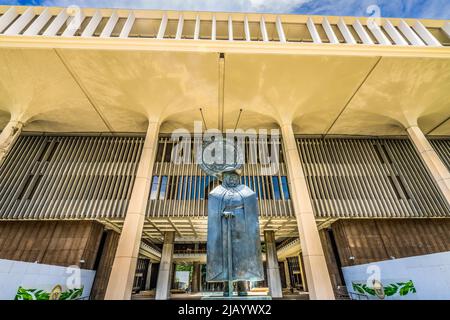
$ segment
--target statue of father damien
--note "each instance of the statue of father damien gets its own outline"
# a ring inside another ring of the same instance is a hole
[[[264,279],[261,251],[259,219],[257,200],[255,192],[248,187],[242,184],[238,171],[239,163],[233,165],[215,166],[200,165],[205,172],[214,174],[222,180],[222,184],[211,191],[208,197],[208,224],[207,247],[207,268],[206,281],[211,282],[224,282],[228,290],[225,295],[232,294],[232,283],[238,281],[238,291],[243,294],[243,281],[259,281]],[[230,150],[229,146],[224,148],[228,153]],[[234,146],[235,153],[240,151]]]

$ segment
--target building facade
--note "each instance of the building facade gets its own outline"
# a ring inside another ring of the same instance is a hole
[[[242,172],[242,182],[257,192],[266,280],[250,285],[257,291],[266,287],[274,298],[296,291],[308,293],[310,299],[366,298],[374,296],[355,269],[379,265],[384,275],[378,278],[387,294],[390,280],[403,283],[391,297],[436,298],[420,283],[438,281],[441,274],[418,279],[413,273],[394,274],[395,263],[409,263],[410,259],[420,259],[421,267],[437,258],[443,269],[450,264],[450,21],[426,20],[228,13],[0,6],[0,263],[11,266],[0,275],[7,278],[16,263],[81,268],[84,282],[82,297],[96,299],[130,299],[135,293],[154,291],[155,299],[166,299],[178,289],[176,270],[190,270],[189,292],[222,291],[221,286],[205,282],[207,208],[208,194],[219,182],[205,175],[195,162],[200,134],[212,129],[224,134],[230,128],[241,138],[246,160]],[[179,164],[172,158],[182,141],[174,138],[174,133],[191,135]],[[12,292],[33,286],[22,274],[19,282],[10,284]],[[277,168],[268,173],[265,155],[270,155]]]

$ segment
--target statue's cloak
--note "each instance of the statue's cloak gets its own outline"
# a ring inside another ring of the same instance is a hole
[[[228,280],[228,260],[227,252],[228,244],[227,221],[222,214],[225,210],[234,212],[234,216],[231,220],[232,264],[232,281],[259,281],[264,279],[263,265],[262,264],[259,219],[258,209],[256,195],[250,188],[244,185],[240,185],[232,189],[235,196],[234,202],[242,204],[233,210],[226,208],[230,190],[220,185],[209,193],[208,202],[208,226],[207,249],[207,267],[206,280],[209,282],[222,282]]]

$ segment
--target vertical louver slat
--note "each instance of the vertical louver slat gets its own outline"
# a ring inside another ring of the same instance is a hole
[[[307,138],[297,138],[298,146],[314,208],[316,217],[347,218],[438,217],[450,215],[450,210],[408,139],[357,139],[329,138],[325,139]],[[442,158],[449,159],[449,140],[436,139],[431,141]]]
[[[28,136],[24,135],[19,138],[0,169],[0,217],[4,219],[84,219],[123,218],[125,214],[143,143],[143,137],[92,137],[82,136],[78,137],[68,136]]]
[[[446,166],[449,171],[450,169],[450,139],[431,139],[430,142],[434,149]]]
[[[190,156],[192,163],[174,163],[171,159],[172,148],[177,142],[173,142],[170,137],[160,136],[157,155],[153,171],[155,182],[149,195],[149,202],[147,208],[147,216],[152,218],[171,217],[186,217],[199,218],[207,216],[207,198],[208,192],[218,185],[219,181],[205,175],[193,161],[196,160],[196,145],[201,146],[197,137],[193,142],[178,142],[185,143],[184,150],[190,150]],[[274,149],[254,138],[250,143],[249,139],[245,139],[243,144],[246,162],[243,167],[242,176],[242,181],[255,191],[258,196],[258,204],[261,217],[293,217],[290,201],[285,167],[282,160],[278,171],[272,175],[262,175],[262,169],[264,165],[258,155],[270,155],[269,151]],[[252,164],[255,159],[259,163]],[[268,144],[274,144],[269,139]],[[281,161],[283,156],[277,156]],[[281,145],[276,142],[279,148]]]

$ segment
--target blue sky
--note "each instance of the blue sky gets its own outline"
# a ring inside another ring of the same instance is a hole
[[[193,10],[214,11],[268,12],[277,13],[288,13],[330,15],[371,16],[374,12],[367,9],[376,4],[380,9],[381,17],[423,18],[438,19],[450,19],[450,0],[0,0],[0,4],[33,5],[60,6],[78,5],[82,7],[146,8],[153,9]]]

